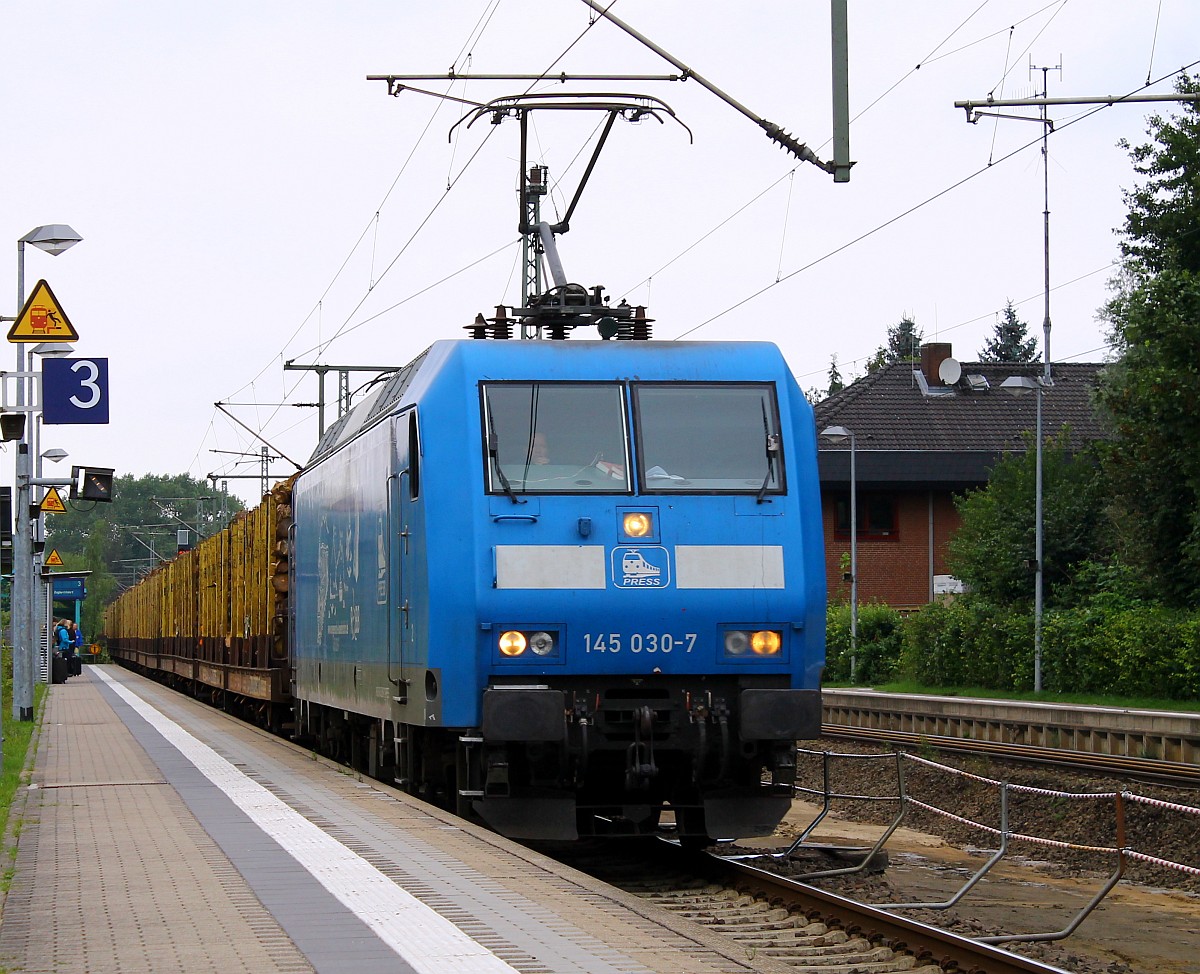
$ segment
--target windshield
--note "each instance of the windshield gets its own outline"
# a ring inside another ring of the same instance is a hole
[[[782,455],[774,386],[770,384],[718,384],[678,383],[667,385],[638,384],[633,386],[638,430],[639,474],[641,491],[648,493],[781,493],[783,489]]]
[[[630,489],[626,422],[622,387],[616,384],[507,382],[483,384],[483,428],[489,493],[580,492],[628,493]]]

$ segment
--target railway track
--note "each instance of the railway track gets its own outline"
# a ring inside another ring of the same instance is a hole
[[[768,856],[756,857],[763,865],[707,853],[687,853],[666,842],[644,844],[633,854],[614,853],[611,847],[566,856],[570,865],[737,942],[751,957],[769,958],[792,969],[827,974],[885,974],[902,971],[911,974],[1009,974],[1058,971],[1054,967],[818,889],[763,868],[773,860]]]

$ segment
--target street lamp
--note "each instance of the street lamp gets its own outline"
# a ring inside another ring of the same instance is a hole
[[[850,678],[851,683],[855,682],[856,670],[857,630],[857,522],[856,499],[856,441],[854,433],[843,426],[831,426],[824,429],[820,434],[832,443],[839,444],[848,440],[850,445],[850,521],[851,555],[850,575],[851,591],[851,645]]]
[[[1043,605],[1043,459],[1042,404],[1044,390],[1052,386],[1052,380],[1046,375],[1037,377],[1023,376],[1010,376],[1001,383],[1001,388],[1018,397],[1036,392],[1035,446],[1036,450],[1035,485],[1035,560],[1034,641],[1034,692],[1042,692],[1042,648],[1041,644]]]
[[[34,521],[30,516],[30,481],[32,474],[29,422],[27,423],[17,446],[15,469],[14,569],[12,591],[13,675],[13,695],[12,712],[14,718],[29,721],[33,720],[34,654],[33,650],[34,614],[33,586],[34,578],[32,531]],[[37,227],[17,240],[17,309],[22,308],[25,302],[24,261],[26,243],[53,256],[61,254],[83,238],[67,225],[54,224]],[[26,361],[24,343],[18,342],[16,361],[17,382],[15,401],[17,413],[30,413],[35,410],[26,407]]]

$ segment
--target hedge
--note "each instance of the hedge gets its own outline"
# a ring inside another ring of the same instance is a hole
[[[870,684],[905,678],[933,686],[971,686],[1000,690],[1027,691],[1033,688],[1034,658],[1032,614],[968,598],[930,604],[919,612],[904,615],[882,604],[859,606],[855,684]],[[1049,692],[1074,692],[1181,699],[1200,698],[1200,612],[1178,611],[1155,605],[1120,606],[1088,605],[1080,608],[1048,610],[1043,615],[1042,644],[1043,689]],[[827,613],[827,660],[825,680],[836,683],[850,682],[850,613],[847,604],[830,604]]]

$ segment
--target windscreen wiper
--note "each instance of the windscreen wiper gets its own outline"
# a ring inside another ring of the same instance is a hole
[[[764,431],[767,466],[766,475],[756,497],[756,502],[760,504],[771,502],[765,499],[765,495],[774,473],[774,464],[775,456],[780,450],[780,439],[779,434],[774,434],[769,431],[769,425],[764,402],[762,405],[762,415]]]
[[[488,431],[487,442],[488,454],[505,493],[514,505],[526,503],[524,499],[518,498],[511,486],[500,464],[498,456],[498,438],[494,426],[494,419],[489,408],[488,413]]]

